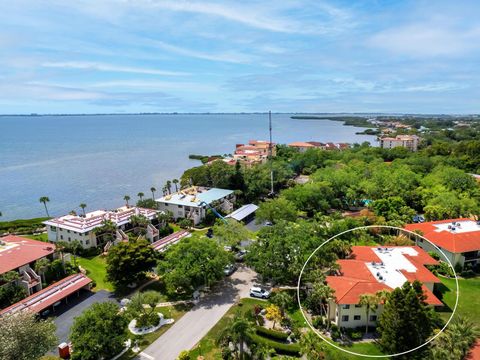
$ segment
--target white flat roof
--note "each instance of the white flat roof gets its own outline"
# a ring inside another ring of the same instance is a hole
[[[151,220],[156,216],[157,212],[156,210],[136,207],[132,206],[127,207],[123,206],[114,210],[96,210],[85,214],[85,216],[77,215],[67,215],[42,222],[46,225],[52,226],[81,233],[89,231],[97,227],[101,226],[104,220],[109,220],[113,222],[118,226],[123,225],[130,222],[130,217],[134,215],[142,215]]]
[[[403,255],[417,256],[418,254],[416,250],[412,247],[388,247],[390,248],[381,247],[379,251],[379,247],[371,250],[381,259],[381,263],[374,263],[370,262],[366,263],[367,267],[378,282],[383,283],[392,288],[400,287],[408,280],[399,270],[403,270],[414,273],[418,269]]]
[[[458,221],[433,224],[433,225],[437,229],[434,231],[438,232],[445,231],[449,232],[453,234],[458,233],[465,233],[477,231],[480,231],[480,227],[475,221],[469,220],[462,220]]]
[[[191,187],[193,188],[186,189],[173,194],[164,196],[155,200],[158,202],[178,205],[196,207],[201,207],[200,203],[204,202],[210,204],[215,201],[222,199],[232,194],[233,190],[222,189],[218,188],[213,188]]]
[[[240,221],[256,211],[258,208],[258,206],[254,204],[246,204],[248,205],[244,205],[238,209],[227,215],[226,217],[232,218],[238,221]]]

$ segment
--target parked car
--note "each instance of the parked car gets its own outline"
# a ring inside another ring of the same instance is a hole
[[[258,286],[253,286],[250,290],[250,296],[253,297],[265,299],[268,299],[270,296],[270,292]]]
[[[268,221],[265,221],[264,224],[264,226],[273,226],[272,222]]]
[[[241,262],[243,261],[247,253],[247,250],[243,249],[239,251],[235,254],[235,260]]]
[[[234,264],[228,264],[230,265],[226,265],[224,269],[224,274],[227,276],[229,276],[233,274],[237,269],[236,265]]]

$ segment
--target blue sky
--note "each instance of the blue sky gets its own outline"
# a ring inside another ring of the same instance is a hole
[[[276,0],[252,1],[112,0],[54,0],[32,1],[0,1],[0,113],[203,112],[279,111],[283,112],[389,112],[432,113],[480,113],[480,1],[324,1]]]

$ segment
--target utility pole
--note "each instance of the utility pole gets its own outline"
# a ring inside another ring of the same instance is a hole
[[[269,195],[273,197],[274,193],[273,173],[273,165],[272,161],[273,155],[272,133],[272,126],[271,111],[269,111],[269,157],[268,155],[270,166],[270,183],[271,187]]]

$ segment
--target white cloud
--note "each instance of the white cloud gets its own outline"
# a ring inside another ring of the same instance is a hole
[[[185,48],[170,44],[162,41],[156,40],[152,40],[151,44],[157,47],[170,52],[189,57],[197,58],[206,60],[223,62],[238,63],[248,63],[252,62],[255,58],[253,56],[236,52],[209,53]]]
[[[444,23],[440,23],[422,22],[388,29],[380,32],[371,37],[368,42],[372,46],[385,50],[395,54],[416,57],[457,56],[461,56],[472,51],[480,49],[480,27],[473,27],[466,29],[455,28],[448,24]]]
[[[111,72],[123,72],[127,73],[148,74],[153,75],[176,76],[185,76],[190,74],[186,72],[168,71],[148,68],[138,67],[131,67],[108,64],[96,62],[72,61],[67,61],[65,62],[46,62],[40,65],[44,67],[54,68],[77,69],[91,70]]]

